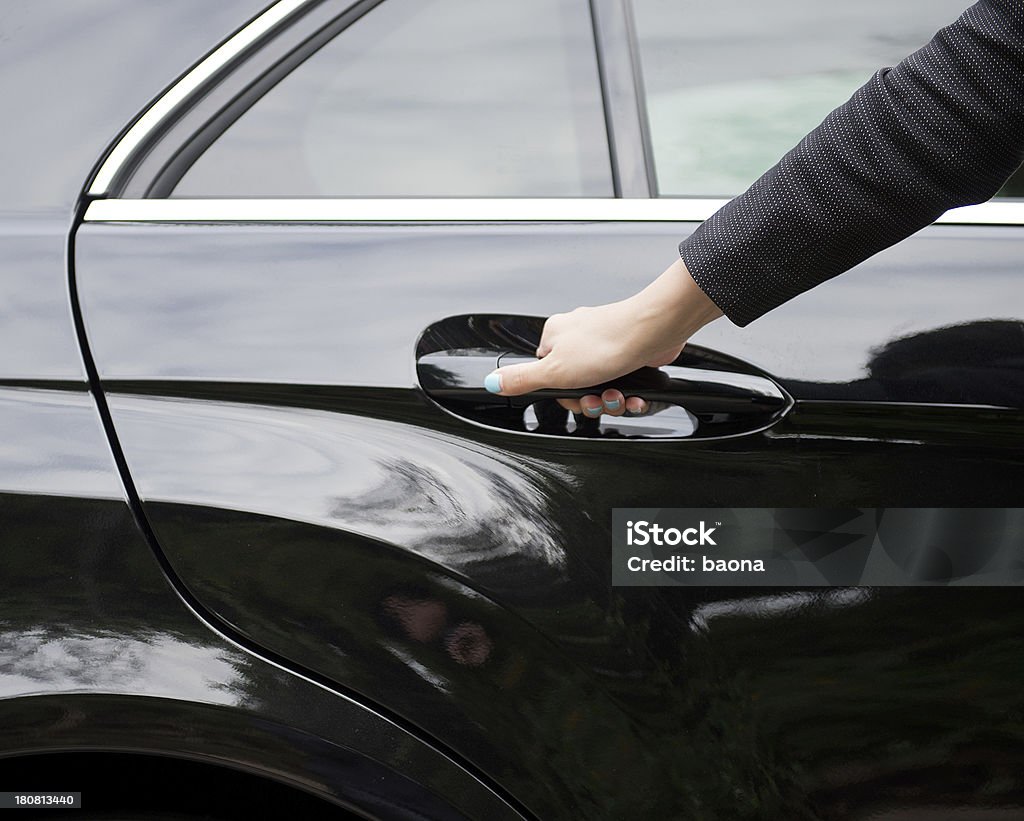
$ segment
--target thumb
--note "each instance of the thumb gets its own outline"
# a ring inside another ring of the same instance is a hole
[[[544,358],[534,362],[520,363],[499,368],[487,376],[484,382],[484,386],[488,391],[508,396],[515,396],[550,387],[549,376],[550,369],[548,359]]]

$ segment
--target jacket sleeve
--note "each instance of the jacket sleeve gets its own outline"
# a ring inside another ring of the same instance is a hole
[[[982,0],[895,67],[882,69],[749,188],[710,217],[679,245],[680,255],[696,282],[734,324],[743,326],[777,306],[928,225],[949,208],[981,202],[991,197],[1024,159],[1024,0]]]

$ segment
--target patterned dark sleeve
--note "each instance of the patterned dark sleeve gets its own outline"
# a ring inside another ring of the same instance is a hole
[[[982,0],[895,67],[882,69],[747,190],[724,206],[679,245],[680,255],[696,282],[736,325],[743,326],[777,306],[928,225],[949,208],[981,202],[991,197],[1024,159],[1024,0]]]

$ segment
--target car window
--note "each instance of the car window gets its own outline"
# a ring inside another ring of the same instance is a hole
[[[634,0],[633,4],[651,146],[659,196],[732,196],[742,192],[836,107],[840,105],[880,67],[892,65],[926,43],[938,29],[959,17],[970,0],[865,0],[855,3],[822,3],[815,0],[733,0],[718,3],[677,0]],[[1001,193],[1021,195],[1024,191],[1020,173]]]
[[[386,0],[331,40],[267,93],[216,140],[183,176],[171,196],[551,196],[612,196],[610,163],[589,5],[583,0],[517,0],[508,3],[473,0]]]

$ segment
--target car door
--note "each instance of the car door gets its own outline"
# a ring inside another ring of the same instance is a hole
[[[1020,760],[1021,747],[996,717],[1021,708],[1016,660],[1022,612],[1011,589],[862,588],[858,578],[822,576],[810,587],[612,585],[612,509],[826,509],[807,550],[849,521],[883,508],[1012,507],[1023,471],[1019,433],[1019,229],[1005,209],[952,218],[741,331],[720,325],[702,331],[677,365],[719,405],[616,423],[550,418],[550,403],[525,413],[446,392],[458,367],[529,350],[545,315],[627,296],[673,260],[676,245],[759,161],[682,164],[676,178],[704,181],[690,192],[670,186],[672,89],[658,99],[650,45],[678,28],[692,41],[730,45],[765,33],[676,20],[673,4],[530,0],[518,3],[384,1],[275,4],[147,110],[98,167],[74,239],[74,268],[93,377],[100,381],[114,440],[172,575],[203,615],[284,665],[379,709],[451,754],[527,812],[540,817],[807,817],[858,801],[932,800],[931,786],[969,759],[982,783]],[[767,397],[751,415],[734,414],[736,395]],[[950,287],[968,269],[974,286],[970,300]],[[972,801],[981,787],[964,781],[950,800]],[[743,113],[760,93],[735,92]],[[854,709],[861,731],[847,736]],[[907,4],[909,20],[928,4]]]

